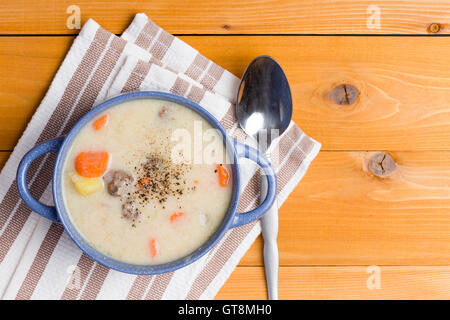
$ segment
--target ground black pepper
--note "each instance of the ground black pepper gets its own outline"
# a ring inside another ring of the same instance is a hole
[[[130,196],[139,206],[144,206],[152,202],[159,203],[164,210],[165,208],[164,204],[170,196],[175,196],[178,200],[186,192],[196,190],[191,188],[185,188],[186,180],[184,178],[185,174],[191,169],[191,165],[183,163],[176,163],[157,153],[149,153],[140,166],[135,166],[136,183],[133,191]]]

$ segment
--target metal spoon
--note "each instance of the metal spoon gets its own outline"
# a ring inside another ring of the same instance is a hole
[[[292,115],[292,101],[290,89],[287,79],[280,65],[272,58],[268,56],[260,56],[253,60],[247,68],[242,78],[238,92],[237,105],[237,117],[240,125],[246,133],[258,141],[259,151],[266,153],[267,158],[271,159],[267,153],[273,140],[282,134],[288,128]],[[269,300],[278,300],[278,272],[279,262],[277,242],[278,230],[278,207],[276,202],[262,218],[262,232],[264,240],[264,258]],[[265,198],[267,191],[267,180],[262,176],[261,183],[261,200]]]

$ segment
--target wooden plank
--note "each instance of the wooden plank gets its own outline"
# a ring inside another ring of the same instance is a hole
[[[38,106],[43,98],[54,76],[69,48],[73,40],[70,38],[65,39],[52,37],[46,38],[21,38],[0,38],[0,70],[2,70],[0,77],[0,150],[12,150],[25,129],[35,110]]]
[[[280,299],[448,299],[450,292],[450,266],[444,266],[429,267],[425,266],[406,266],[400,267],[380,266],[380,289],[376,289],[372,281],[375,273],[369,269],[369,274],[366,266],[360,266],[340,267],[327,266],[323,267],[280,267],[279,292]],[[237,267],[215,298],[217,299],[267,299],[263,267]],[[372,277],[369,281],[371,290],[367,287],[368,277]]]
[[[0,171],[1,171],[9,157],[10,153],[11,152],[1,151],[0,152]]]
[[[346,1],[313,0],[305,1],[290,0],[242,2],[238,0],[224,1],[214,1],[200,0],[184,2],[179,1],[157,0],[152,1],[142,0],[130,2],[79,0],[75,2],[70,0],[54,1],[50,5],[46,2],[39,2],[30,0],[0,1],[0,34],[69,34],[79,32],[68,28],[66,22],[70,15],[67,11],[68,7],[75,4],[80,8],[82,23],[91,17],[112,32],[120,33],[126,28],[136,13],[144,12],[160,25],[172,33],[207,34],[265,33],[263,34],[294,33],[339,34],[343,33],[386,34],[427,34],[431,23],[440,23],[440,33],[448,33],[450,24],[449,3],[443,0],[430,2],[425,0],[409,2],[399,0],[393,1],[374,1],[370,0]],[[373,18],[379,16],[380,25],[374,24]]]
[[[280,229],[278,241],[281,265],[450,265],[450,152],[396,152],[391,154],[397,164],[397,169],[388,177],[380,178],[373,175],[368,168],[368,161],[374,153],[368,152],[321,152],[316,159],[299,185],[283,205],[279,213]],[[262,266],[262,243],[260,238],[241,261],[241,265]]]
[[[237,75],[241,75],[247,64],[257,55],[266,54],[274,56],[285,69],[291,84],[294,103],[294,120],[310,135],[323,144],[323,150],[450,150],[450,114],[448,104],[450,97],[450,72],[448,56],[450,52],[450,43],[446,38],[398,37],[315,37],[235,36],[225,37],[207,36],[201,37],[185,36],[181,38]],[[43,96],[52,78],[59,66],[73,39],[69,37],[2,37],[0,41],[0,84],[2,88],[0,97],[0,150],[11,150]],[[329,99],[330,90],[343,83],[354,85],[361,93],[353,105],[338,105]]]

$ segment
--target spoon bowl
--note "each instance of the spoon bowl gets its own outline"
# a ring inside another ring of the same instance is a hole
[[[288,81],[280,65],[272,58],[268,56],[259,56],[252,61],[247,68],[242,78],[238,93],[237,106],[237,117],[240,125],[247,134],[255,138],[260,144],[264,144],[268,147],[276,136],[272,135],[273,130],[278,130],[278,135],[281,135],[288,127],[292,117],[292,102],[291,93]],[[263,136],[267,136],[267,141],[260,141]]]

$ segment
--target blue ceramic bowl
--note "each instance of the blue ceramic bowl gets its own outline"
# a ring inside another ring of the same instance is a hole
[[[57,138],[38,145],[29,151],[23,158],[19,166],[17,174],[17,185],[19,193],[25,203],[34,211],[44,217],[61,224],[79,248],[96,261],[110,268],[127,273],[140,274],[158,274],[172,271],[187,265],[197,260],[212,248],[221,238],[228,229],[244,225],[261,217],[271,206],[275,198],[277,186],[275,173],[269,162],[256,150],[229,138],[221,125],[213,116],[200,106],[184,98],[171,94],[159,92],[136,92],[126,94],[107,100],[82,117],[66,136]],[[138,265],[126,263],[112,258],[103,254],[90,245],[88,241],[83,238],[71,221],[63,200],[62,187],[63,166],[67,155],[74,140],[81,129],[94,118],[106,110],[119,104],[137,99],[153,99],[169,101],[182,105],[196,112],[211,124],[213,128],[217,128],[221,131],[229,157],[234,161],[231,165],[233,187],[232,196],[228,210],[221,224],[209,239],[200,247],[185,257],[167,263],[156,265]],[[240,186],[238,158],[243,157],[250,159],[258,164],[265,172],[268,182],[268,192],[266,198],[256,209],[243,213],[236,213],[240,192]],[[32,162],[47,152],[58,152],[52,178],[54,207],[42,204],[31,195],[26,182],[27,171]]]

